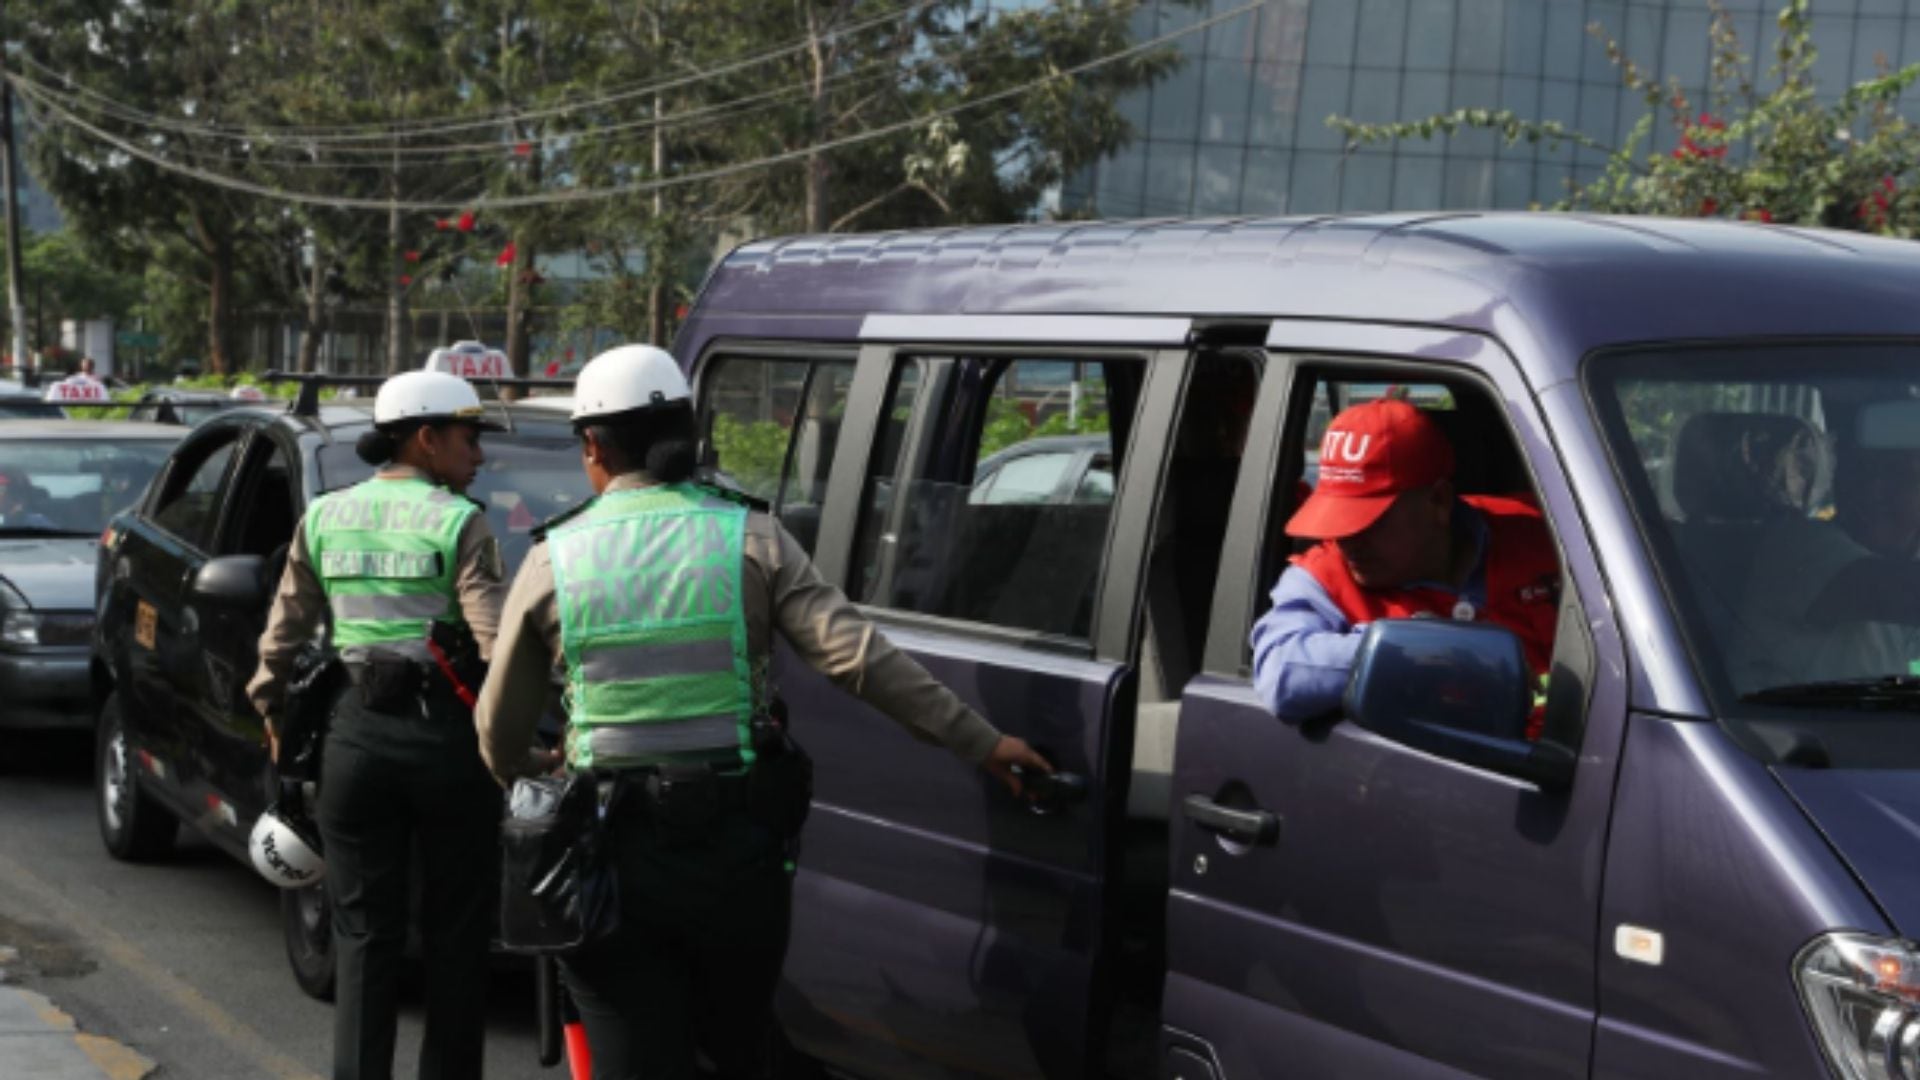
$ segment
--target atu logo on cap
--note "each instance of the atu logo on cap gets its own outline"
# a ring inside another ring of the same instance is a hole
[[[1331,482],[1335,484],[1360,484],[1365,482],[1367,458],[1371,449],[1374,433],[1358,433],[1330,428],[1323,437],[1319,467],[1319,478],[1322,483]]]

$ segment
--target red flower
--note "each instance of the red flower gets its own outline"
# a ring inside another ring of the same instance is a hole
[[[475,225],[475,214],[471,211],[466,211],[461,214],[457,220],[457,227],[460,232],[471,232]]]
[[[409,263],[418,263],[421,259],[421,253],[417,250],[405,250],[402,256],[404,260]]]
[[[561,365],[559,361],[553,361],[548,364],[545,369],[545,374],[549,377],[556,377],[560,373]]]
[[[1770,210],[1763,207],[1750,210],[1746,216],[1748,220],[1753,220],[1765,223],[1772,223],[1774,218]]]
[[[515,144],[512,151],[515,156],[523,158],[531,158],[533,149],[531,142],[522,141]]]
[[[690,308],[684,303],[680,303],[675,310],[675,320],[684,320],[688,314]]]
[[[398,280],[400,285],[404,287],[412,285],[413,280],[412,275],[401,275]]]
[[[496,258],[496,265],[503,267],[511,266],[517,255],[516,245],[510,241]]]
[[[1700,204],[1698,212],[1700,216],[1712,216],[1717,213],[1719,207],[1717,201],[1711,198],[1705,198]]]
[[[434,220],[434,226],[437,231],[445,231],[452,227],[452,222],[444,218],[440,218]]]

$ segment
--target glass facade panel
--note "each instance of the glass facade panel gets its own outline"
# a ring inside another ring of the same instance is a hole
[[[1524,118],[1558,121],[1610,145],[1619,145],[1646,112],[1640,95],[1627,90],[1588,23],[1597,23],[1655,78],[1679,83],[1695,113],[1709,108],[1703,97],[1710,59],[1708,0],[1267,0],[1253,16],[1180,41],[1188,61],[1176,75],[1120,102],[1137,141],[1063,184],[1062,208],[1114,217],[1145,215],[1318,213],[1342,210],[1517,208],[1565,199],[1569,177],[1594,178],[1605,160],[1599,152],[1523,142],[1510,147],[1493,133],[1473,132],[1432,140],[1413,138],[1345,154],[1341,135],[1325,123],[1334,114],[1368,123],[1412,120],[1459,108],[1507,109]],[[1880,68],[1920,61],[1920,0],[1824,0],[1814,8],[1818,90],[1829,99]],[[1746,77],[1770,86],[1780,0],[1722,0],[1750,62]],[[1162,0],[1136,15],[1133,32],[1142,39],[1227,10],[1238,0],[1210,0],[1193,6]],[[1664,114],[1653,124],[1652,151],[1670,151],[1677,136]]]

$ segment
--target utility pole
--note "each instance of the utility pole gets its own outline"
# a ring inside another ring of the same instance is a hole
[[[5,238],[8,281],[8,310],[11,329],[12,353],[17,374],[23,375],[31,371],[32,361],[28,346],[26,310],[24,299],[19,219],[13,105],[10,79],[6,66],[4,30],[6,15],[4,0],[0,0],[0,145],[0,186],[4,186],[5,214]]]
[[[649,246],[647,272],[652,281],[649,290],[649,327],[648,342],[662,349],[667,348],[667,291],[664,265],[657,265],[668,246],[657,241]],[[661,180],[665,168],[664,95],[656,90],[653,103],[652,162],[652,179],[656,184]],[[652,10],[652,39],[655,62],[660,62],[664,37],[662,28],[663,14],[657,3]],[[664,208],[663,189],[656,187],[652,196],[654,236],[659,237]]]

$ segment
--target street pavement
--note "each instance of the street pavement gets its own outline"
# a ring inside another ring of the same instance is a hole
[[[0,1080],[132,1080],[149,1076],[162,1080],[318,1080],[330,1072],[332,1007],[303,996],[285,965],[277,892],[250,870],[183,829],[176,854],[155,865],[131,865],[111,859],[99,841],[92,794],[90,737],[0,734],[0,912]],[[564,1069],[543,1070],[537,1063],[531,973],[513,960],[499,959],[491,983],[486,1069],[488,1078],[562,1077]],[[417,978],[405,996],[395,1075],[414,1075],[424,1005]]]

